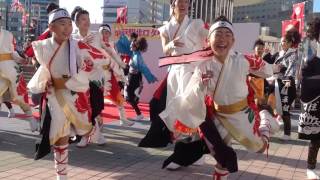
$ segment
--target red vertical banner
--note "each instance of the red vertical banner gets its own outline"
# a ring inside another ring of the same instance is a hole
[[[123,24],[127,24],[127,18],[128,8],[126,7],[120,7],[122,8],[117,8],[117,23]]]
[[[292,14],[291,19],[303,19],[305,15],[305,2],[300,3],[294,4],[293,5],[293,10]]]
[[[285,20],[283,21],[282,22],[282,37],[284,37],[284,35],[285,35],[287,31],[292,30],[290,29],[294,28],[300,31],[300,21],[298,20]]]
[[[305,2],[303,2],[301,3],[293,4],[293,10],[291,18],[293,20],[295,20],[299,21],[299,29],[298,27],[299,33],[303,36],[305,36],[304,28],[305,12]]]

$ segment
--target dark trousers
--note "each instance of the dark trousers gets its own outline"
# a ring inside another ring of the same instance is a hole
[[[310,145],[309,143],[308,155],[307,164],[308,162],[307,167],[309,169],[314,169],[316,168],[317,158],[318,153],[320,145],[320,140],[316,139],[318,140],[311,140]]]
[[[126,99],[129,104],[133,107],[137,115],[141,115],[141,112],[138,106],[139,101],[139,97],[135,94],[135,91],[139,88],[141,88],[140,91],[142,90],[142,85],[141,87],[142,81],[142,74],[140,73],[135,74],[129,73],[128,78],[129,83],[126,90],[127,90],[127,99]]]
[[[288,89],[288,90],[287,94],[282,94],[281,91],[284,87],[285,84],[279,78],[278,82],[280,91],[281,105],[282,103],[283,117],[282,115],[284,126],[284,134],[286,135],[290,135],[291,133],[291,123],[290,112],[291,106],[296,97],[296,90],[295,83],[294,79],[290,79],[291,86]]]
[[[12,104],[9,102],[3,102],[7,107],[8,109],[12,109]]]
[[[104,107],[104,97],[103,92],[94,82],[90,82],[89,84],[90,90],[90,103],[92,112],[91,117],[91,121],[94,126],[95,124],[95,118],[103,111]]]

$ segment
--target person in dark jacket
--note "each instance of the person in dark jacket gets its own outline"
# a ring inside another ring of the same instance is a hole
[[[317,155],[319,150],[320,144],[320,57],[315,54],[308,60],[302,69],[301,80],[301,100],[302,106],[301,113],[299,119],[298,128],[299,138],[302,139],[310,140],[308,152],[307,165],[307,169],[306,173],[307,175],[307,179],[320,179],[319,175],[314,171],[316,167],[317,159]],[[308,35],[311,40],[315,39],[319,43],[320,22],[320,18],[316,18],[309,24]]]

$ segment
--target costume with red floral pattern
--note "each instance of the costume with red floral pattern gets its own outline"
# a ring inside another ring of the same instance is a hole
[[[29,115],[31,119],[33,119],[31,115],[31,110],[30,106],[26,103],[27,101],[27,93],[26,84],[24,78],[22,74],[22,70],[16,62],[20,62],[24,60],[19,56],[15,50],[16,43],[14,38],[11,32],[5,30],[1,30],[0,33],[0,98],[8,89],[10,96],[10,101],[15,103],[19,105],[23,111]]]
[[[76,134],[80,135],[84,135],[92,130],[91,118],[91,108],[89,98],[89,79],[96,68],[95,63],[101,60],[101,57],[95,56],[92,52],[91,46],[75,40],[64,41],[61,45],[55,42],[53,38],[33,42],[32,44],[36,57],[40,64],[39,68],[29,83],[28,87],[32,93],[46,93],[47,105],[50,114],[54,114],[48,131],[49,144],[54,145],[60,138]]]

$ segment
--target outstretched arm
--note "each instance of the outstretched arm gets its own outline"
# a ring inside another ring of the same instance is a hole
[[[263,78],[267,78],[273,75],[272,65],[265,62],[264,61],[263,59],[254,55],[244,55],[245,58],[249,64],[249,73],[251,73],[259,77]]]
[[[149,68],[148,68],[144,62],[144,61],[141,55],[135,55],[137,56],[133,56],[133,67],[139,71],[144,75],[148,82],[149,83],[155,83],[153,82],[157,81],[157,79],[151,72]]]

